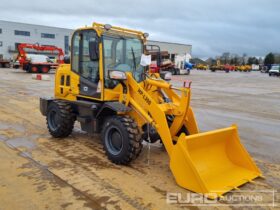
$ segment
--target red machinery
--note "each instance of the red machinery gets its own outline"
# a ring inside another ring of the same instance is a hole
[[[18,45],[18,51],[19,53],[17,59],[22,69],[30,73],[48,73],[51,68],[55,68],[60,64],[64,63],[63,59],[64,57],[64,53],[62,49],[55,46],[41,46],[38,44],[31,44],[23,43]],[[32,62],[34,61],[28,59],[27,56],[25,49],[33,49],[37,51],[47,51],[52,53],[57,52],[58,54],[57,63],[54,63],[50,61],[38,62]]]
[[[233,65],[225,64],[224,67],[225,71],[234,71],[235,70],[235,66]]]

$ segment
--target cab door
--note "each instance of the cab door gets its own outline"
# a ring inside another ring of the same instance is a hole
[[[99,69],[99,60],[92,60],[90,57],[90,50],[89,48],[90,42],[96,42],[98,39],[96,32],[93,30],[82,30],[80,31],[76,31],[73,37],[72,50],[73,48],[72,55],[72,70],[79,75],[79,95],[99,99],[101,98],[100,78]]]

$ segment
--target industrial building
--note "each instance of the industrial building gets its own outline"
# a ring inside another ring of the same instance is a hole
[[[69,53],[70,38],[73,31],[72,29],[61,28],[46,26],[30,24],[7,21],[0,20],[0,58],[9,59],[13,59],[17,53],[17,45],[20,43],[28,43],[32,44],[37,43],[41,45],[45,45],[56,46],[62,48],[66,55]]]
[[[70,29],[39,25],[15,22],[0,20],[0,58],[9,59],[14,59],[17,54],[17,45],[20,43],[28,43],[32,44],[37,43],[41,45],[47,45],[60,47],[64,50],[65,54],[69,54],[69,49],[71,36],[74,30]],[[170,59],[174,61],[176,55],[185,56],[183,55],[191,54],[192,47],[191,45],[175,43],[155,41],[148,41],[148,45],[159,45],[161,51],[166,51],[169,53]]]
[[[168,42],[157,41],[149,40],[147,44],[150,45],[157,45],[160,47],[160,51],[164,51],[168,52],[169,55],[171,60],[174,61],[174,60],[177,54],[178,55],[183,56],[189,54],[191,55],[192,47],[192,46],[193,45]]]

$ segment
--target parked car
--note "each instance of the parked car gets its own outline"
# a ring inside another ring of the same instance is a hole
[[[269,76],[280,76],[280,65],[273,65],[269,71]]]

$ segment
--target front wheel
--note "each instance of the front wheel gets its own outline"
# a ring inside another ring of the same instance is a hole
[[[71,105],[66,102],[58,100],[55,100],[49,104],[47,111],[47,123],[48,129],[51,135],[56,138],[61,138],[66,137],[70,135],[73,129],[75,121],[75,116],[72,109]]]
[[[102,139],[105,152],[109,160],[111,160],[113,163],[126,165],[130,163],[130,162],[138,157],[143,147],[142,143],[142,139],[137,126],[133,119],[129,117],[125,116],[112,116],[107,119],[103,127],[102,134]]]

